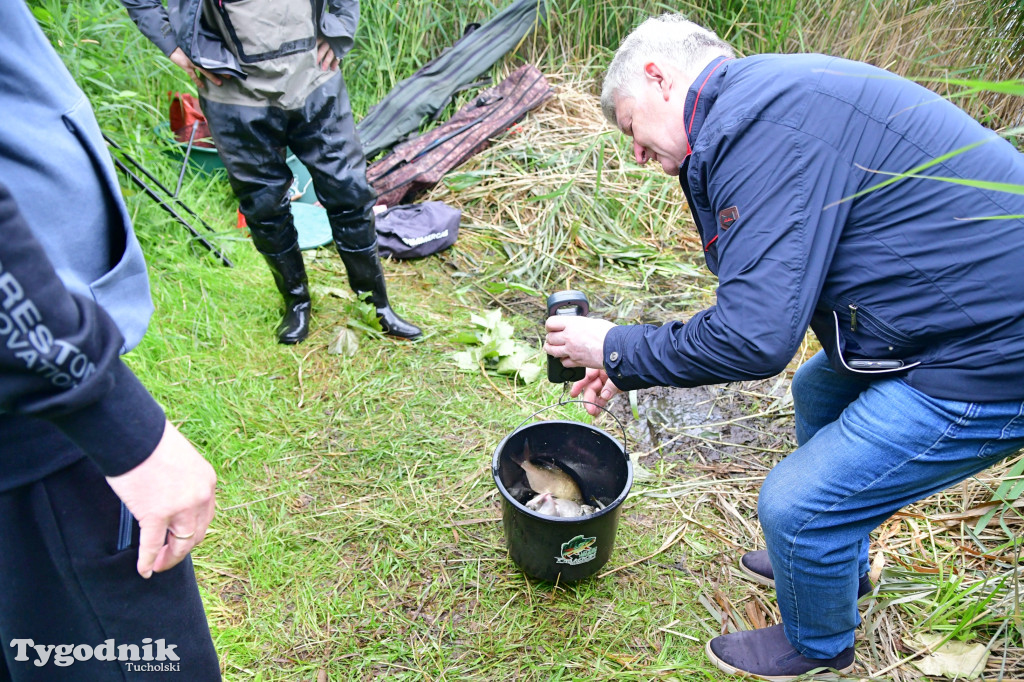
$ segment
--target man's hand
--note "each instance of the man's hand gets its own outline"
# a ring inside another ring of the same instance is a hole
[[[565,367],[588,367],[585,378],[575,383],[570,390],[570,396],[576,397],[583,393],[583,399],[589,403],[585,407],[590,415],[596,415],[607,403],[618,391],[603,369],[604,341],[607,333],[615,324],[601,319],[575,316],[556,316],[548,317],[546,324],[547,333],[544,348],[546,353],[560,359]]]
[[[216,474],[210,465],[168,420],[163,435],[155,450],[147,459],[127,473],[106,480],[138,521],[140,528],[139,555],[136,571],[144,578],[149,578],[153,573],[167,570],[179,563],[203,539],[214,514]]]
[[[582,393],[582,398],[586,403],[585,408],[590,415],[596,416],[601,408],[605,407],[612,397],[620,391],[609,378],[604,370],[588,369],[585,378],[573,384],[570,390],[570,396],[575,398]]]
[[[562,360],[563,367],[573,367],[603,368],[603,346],[605,337],[614,324],[602,319],[576,316],[555,316],[548,317],[546,324],[547,333],[544,348],[546,353]]]
[[[196,66],[179,46],[168,57],[173,63],[185,70],[189,77],[199,90],[205,89],[204,77],[219,87],[222,83],[222,79],[218,75]],[[226,78],[230,76],[223,76]]]
[[[318,37],[317,42],[317,60],[321,70],[338,70],[340,61],[335,54],[329,43],[322,37]]]

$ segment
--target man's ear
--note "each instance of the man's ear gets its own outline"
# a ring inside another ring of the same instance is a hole
[[[660,67],[657,63],[652,61],[645,64],[644,69],[644,75],[648,82],[657,86],[661,91],[663,97],[667,102],[669,95],[672,85],[672,80],[671,75]]]

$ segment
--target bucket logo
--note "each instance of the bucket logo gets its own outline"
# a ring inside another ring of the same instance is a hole
[[[595,558],[597,553],[596,542],[596,537],[585,537],[582,535],[578,535],[561,545],[561,556],[556,557],[556,562],[572,565],[579,565],[590,561]]]

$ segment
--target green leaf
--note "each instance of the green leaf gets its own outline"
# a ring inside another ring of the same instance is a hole
[[[962,220],[1005,220],[1024,219],[1024,214],[1019,215],[1009,215],[987,216],[973,217],[969,218],[965,218]]]
[[[495,282],[491,282],[483,286],[484,290],[495,295],[509,291],[516,291],[540,297],[544,297],[541,292],[533,288],[523,284],[515,283]]]
[[[513,339],[498,339],[496,345],[496,350],[499,356],[505,357],[509,356],[513,356],[517,354],[517,344]]]
[[[875,171],[879,174],[897,176],[901,178],[913,178],[939,181],[962,185],[995,191],[1016,194],[1024,194],[1024,185],[998,182],[977,180],[949,177],[923,175],[912,173],[899,174],[880,171]]]
[[[992,496],[993,501],[998,501],[1009,505],[1016,501],[1024,492],[1024,478],[1020,478],[1024,472],[1024,458],[1022,458],[1009,469],[1004,476],[1006,480],[1002,481]],[[979,518],[974,527],[974,534],[980,534],[997,514],[1005,510],[1006,506],[998,506],[986,512]]]
[[[528,384],[535,382],[544,370],[540,364],[531,362],[522,365],[519,370],[518,375],[523,382]]]
[[[470,350],[458,352],[454,354],[454,358],[458,367],[463,370],[472,371],[479,371],[479,365],[477,357],[477,352],[474,348]]]
[[[495,371],[500,374],[514,374],[519,371],[523,364],[523,357],[519,355],[504,356],[495,367]]]
[[[529,196],[524,199],[528,202],[544,201],[560,197],[565,195],[574,183],[574,180],[569,180],[560,186],[557,190],[543,195],[533,196]]]
[[[1004,475],[1006,480],[1002,481],[993,496],[993,499],[1006,502],[1015,502],[1024,492],[1024,462],[1024,458],[1022,458]]]
[[[530,361],[536,353],[520,344],[512,354],[504,357],[500,360],[495,369],[498,374],[518,376],[524,383],[531,383],[538,377],[542,370],[540,364]]]
[[[979,92],[990,92],[1020,96],[1024,95],[1024,80],[993,81],[938,78],[940,79],[914,79],[920,82],[940,82],[949,85],[960,86],[968,89],[967,93],[956,93],[957,96]]]
[[[481,330],[475,333],[465,331],[457,333],[454,340],[474,346],[470,350],[454,354],[458,365],[464,369],[478,369],[481,362],[491,371],[506,375],[515,375],[521,380],[528,383],[536,379],[542,370],[541,365],[532,361],[538,354],[537,350],[515,339],[513,326],[502,319],[501,309],[493,309],[480,314],[470,314],[471,323]]]
[[[494,334],[497,339],[511,339],[514,335],[514,329],[511,324],[504,321],[499,320],[494,327]]]
[[[382,333],[383,329],[377,316],[375,305],[369,300],[370,292],[366,292],[353,300],[345,307],[349,315],[348,323],[350,327],[358,328],[367,331],[377,333]]]
[[[479,348],[481,357],[485,359],[498,358],[500,354],[498,349],[499,341],[492,340]]]
[[[335,329],[335,336],[329,344],[327,350],[328,354],[350,357],[354,356],[358,350],[358,340],[354,332],[350,329],[346,327],[340,327]]]
[[[499,309],[494,309],[486,312],[484,316],[486,320],[486,327],[489,329],[496,329],[501,321],[502,315],[502,311]]]
[[[32,13],[38,22],[43,23],[53,23],[53,18],[50,12],[43,7],[35,6],[31,8]]]
[[[918,166],[889,179],[832,203],[826,206],[826,209],[864,195],[887,186],[907,177],[911,177],[920,172],[979,146],[991,140],[992,139],[985,139],[956,149]],[[880,171],[863,168],[871,172],[889,175],[891,173],[884,173]]]
[[[446,186],[453,191],[457,192],[466,190],[484,181],[489,176],[497,174],[492,171],[472,171],[461,173],[451,174],[444,177],[443,181]]]

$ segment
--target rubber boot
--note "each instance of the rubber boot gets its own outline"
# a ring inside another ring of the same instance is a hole
[[[284,298],[285,306],[284,316],[276,331],[279,343],[289,345],[300,343],[308,336],[311,311],[311,303],[306,273],[300,249],[297,244],[291,248],[277,254],[263,254],[273,275],[277,288]]]
[[[387,295],[385,279],[382,270],[375,241],[368,247],[354,251],[345,249],[339,242],[335,241],[335,245],[345,266],[351,288],[357,295],[370,294],[369,301],[374,305],[378,319],[385,334],[400,338],[415,339],[421,336],[422,330],[398,316],[390,306]]]

